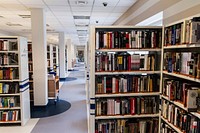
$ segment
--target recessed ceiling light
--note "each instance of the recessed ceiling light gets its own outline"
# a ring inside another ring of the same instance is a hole
[[[74,3],[78,4],[76,5],[83,6],[88,4],[88,2],[83,0],[79,0]]]

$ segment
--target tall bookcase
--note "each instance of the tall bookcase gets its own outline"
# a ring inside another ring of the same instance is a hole
[[[58,59],[59,61],[58,55],[59,49],[58,51],[58,46],[53,44],[48,44],[47,47],[47,57],[48,71],[49,72],[53,70],[56,74],[58,77],[59,73],[59,63]]]
[[[183,133],[200,133],[200,114],[198,113],[200,110],[200,65],[200,26],[200,19],[194,18],[193,19],[183,20],[176,23],[171,24],[164,27],[164,33],[163,59],[162,77],[161,102],[161,129],[162,133],[174,132]]]
[[[108,131],[113,132],[131,132],[136,131],[145,132],[148,130],[159,133],[159,116],[160,80],[160,73],[161,75],[160,67],[162,39],[162,27],[125,27],[127,26],[118,27],[114,26],[102,27],[91,27],[90,32],[90,73],[89,86],[90,98],[90,133],[96,133]]]
[[[28,58],[27,41],[24,37],[0,37],[0,91],[0,125],[25,125],[25,124],[30,118],[30,108],[29,87],[28,65]]]
[[[30,98],[30,102],[33,106],[34,104],[34,95],[33,80],[33,64],[32,49],[32,42],[28,42],[28,63],[29,77],[29,86]]]
[[[58,47],[57,45],[53,45],[53,68],[55,73],[56,71],[56,75],[59,76],[59,68],[58,55],[59,55],[58,52],[59,52]]]

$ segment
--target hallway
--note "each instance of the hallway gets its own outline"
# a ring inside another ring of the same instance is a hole
[[[60,99],[65,100],[71,103],[71,108],[65,112],[55,116],[40,119],[34,128],[31,133],[87,133],[87,117],[86,102],[85,83],[85,72],[84,65],[82,64],[77,64],[80,66],[75,67],[75,70],[70,72],[69,77],[78,78],[75,80],[69,81],[65,81],[61,88],[60,93],[59,95]]]

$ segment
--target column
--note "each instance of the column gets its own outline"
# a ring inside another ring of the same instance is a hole
[[[59,68],[60,66],[60,79],[65,79],[66,78],[65,63],[66,62],[65,55],[65,36],[64,32],[60,32],[59,35],[59,56],[60,62],[59,60],[60,64]]]
[[[67,56],[68,60],[67,58],[68,64],[68,69],[71,70],[72,70],[72,63],[73,55],[71,54],[73,54],[72,50],[72,46],[71,39],[67,39]]]
[[[46,34],[46,19],[44,9],[38,8],[35,8],[31,9],[31,17],[32,35],[32,43],[33,61],[33,69],[34,87],[34,105],[37,106],[43,106],[47,105],[48,101],[48,93],[47,74],[47,53]]]

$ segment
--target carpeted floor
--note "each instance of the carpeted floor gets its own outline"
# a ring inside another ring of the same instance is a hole
[[[76,80],[75,80],[64,82],[63,86],[61,87],[60,94],[60,99],[63,100],[67,101],[71,104],[71,108],[68,110],[60,114],[49,117],[41,118],[33,129],[31,133],[88,133],[87,124],[87,118],[86,101],[85,82],[85,73],[84,69],[85,69],[83,64],[79,64],[78,67],[75,68],[79,70],[80,71],[71,71],[69,77],[73,77],[78,79]]]
[[[48,102],[47,106],[43,107],[45,106],[40,107],[42,106],[31,106],[31,118],[40,118],[47,117],[55,115],[57,115],[66,111],[71,107],[71,104],[68,102],[64,100],[59,100],[55,102],[55,100],[51,99],[53,100],[49,100],[49,104]]]

